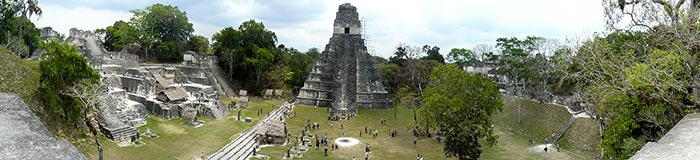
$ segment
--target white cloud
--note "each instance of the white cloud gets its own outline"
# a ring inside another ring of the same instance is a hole
[[[201,35],[210,39],[213,34],[224,28],[222,27],[207,23],[198,21],[199,20],[190,20],[190,21],[193,25],[194,30],[194,34]]]
[[[49,26],[58,32],[67,35],[70,28],[76,28],[84,30],[94,30],[98,28],[104,28],[112,24],[116,21],[121,20],[128,21],[132,14],[127,11],[101,10],[77,6],[69,8],[61,6],[40,4],[44,14],[38,18],[31,18],[37,27],[45,27]]]
[[[447,54],[451,48],[472,48],[478,44],[494,44],[497,37],[522,37],[531,35],[562,39],[572,36],[578,36],[604,30],[603,11],[600,1],[562,0],[501,0],[479,1],[451,0],[424,1],[412,0],[357,0],[349,2],[358,8],[359,15],[367,20],[364,25],[367,34],[378,55],[385,57],[391,56],[397,44],[403,42],[413,45],[436,45],[442,48],[442,54]],[[185,2],[174,1],[168,3],[189,3],[179,8],[187,12],[195,29],[195,33],[209,37],[223,28],[229,26],[237,27],[244,20],[254,19],[265,23],[266,27],[276,33],[280,43],[303,51],[312,47],[323,49],[331,35],[333,22],[338,6],[347,2],[343,0],[307,0],[290,2],[285,0],[219,0],[215,1]],[[38,26],[52,26],[63,33],[73,26],[82,29],[104,28],[119,19],[127,20],[131,15],[126,11],[100,10],[81,7],[42,6],[45,14],[38,22]]]

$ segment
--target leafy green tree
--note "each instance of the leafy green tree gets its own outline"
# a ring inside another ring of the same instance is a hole
[[[0,24],[0,30],[3,32],[0,32],[0,44],[4,44],[3,46],[11,50],[15,53],[22,58],[26,58],[30,56],[35,50],[39,48],[40,36],[40,29],[36,28],[34,24],[26,17],[11,17],[6,20],[6,24]]]
[[[451,64],[435,67],[430,77],[431,84],[420,97],[425,104],[417,109],[418,124],[432,124],[438,127],[441,132],[444,133],[444,152],[447,157],[455,157],[460,160],[471,159],[478,159],[481,153],[481,145],[480,140],[484,140],[490,145],[495,145],[498,136],[494,134],[491,120],[491,116],[495,114],[502,109],[503,104],[497,85],[488,78],[480,75],[464,72],[458,66]]]
[[[409,59],[416,59],[418,56],[419,52],[416,52],[414,48],[410,46],[403,44],[399,44],[399,45],[394,53],[394,56],[392,56],[389,58],[389,62],[395,64],[400,65],[398,66],[403,66],[405,62]]]
[[[544,40],[545,38],[528,36],[523,40],[514,37],[508,38],[498,38],[496,46],[501,49],[501,55],[498,55],[498,60],[499,68],[495,71],[499,74],[504,75],[515,84],[516,93],[521,93],[528,88],[528,85],[534,82],[539,82],[542,78],[540,72],[546,63],[542,62],[543,57],[535,57],[538,55],[534,51],[538,50],[538,41]]]
[[[433,46],[425,45],[422,47],[422,51],[426,53],[428,55],[424,57],[421,59],[430,60],[434,60],[442,64],[446,63],[444,58],[439,52],[440,48],[437,46]]]
[[[44,104],[49,112],[54,114],[69,124],[74,124],[83,117],[84,108],[79,101],[75,98],[65,94],[76,82],[85,81],[99,82],[100,75],[87,64],[87,59],[80,55],[75,47],[64,42],[60,42],[52,40],[41,44],[42,48],[46,51],[42,55],[43,61],[40,62],[41,75],[40,78],[41,88],[45,91],[44,100]]]
[[[260,93],[265,85],[266,76],[263,73],[273,69],[274,62],[283,62],[280,52],[276,46],[277,38],[274,32],[266,29],[263,23],[259,23],[253,20],[243,22],[237,29],[231,27],[227,27],[216,33],[212,37],[214,54],[220,57],[220,67],[228,74],[231,81],[237,80],[244,81],[244,87],[251,93]]]
[[[11,21],[16,17],[30,18],[34,15],[41,15],[42,11],[38,4],[38,0],[0,0],[0,29],[5,27],[2,25],[12,24]]]
[[[647,142],[656,141],[684,116],[684,108],[690,100],[688,87],[692,82],[687,77],[691,74],[687,68],[689,53],[682,51],[682,47],[661,47],[648,44],[653,37],[650,33],[639,32],[619,31],[603,36],[597,36],[591,40],[585,42],[578,48],[575,56],[571,57],[571,62],[568,66],[566,74],[563,78],[575,82],[577,86],[581,88],[582,99],[593,104],[596,114],[599,118],[604,137],[601,143],[602,156],[608,159],[626,159],[631,156]]]
[[[209,53],[209,41],[206,37],[199,35],[194,35],[190,37],[188,43],[188,49],[196,52],[200,54],[201,54],[205,55]]]
[[[116,51],[121,50],[121,45],[115,46],[117,42],[118,42],[120,38],[118,34],[116,32],[123,26],[128,25],[128,23],[120,20],[118,21],[117,21],[111,26],[106,27],[103,31],[105,35],[103,43],[104,48],[109,51]]]
[[[182,52],[185,51],[189,37],[194,30],[191,23],[188,20],[186,12],[180,11],[177,6],[165,5],[158,3],[144,8],[130,11],[135,15],[130,20],[130,25],[134,27],[138,34],[138,40],[140,45],[145,49],[146,55],[153,53],[158,60],[167,61],[182,61]],[[126,33],[121,34],[133,33],[129,31],[125,31]],[[124,36],[120,38],[131,37],[132,36]]]
[[[456,64],[461,67],[463,67],[467,65],[475,65],[478,60],[475,54],[472,50],[461,48],[453,48],[449,53],[447,57],[448,60],[455,63]]]
[[[312,48],[311,48],[306,52],[305,53],[310,56],[314,59],[315,59],[315,60],[320,58],[321,52],[317,49],[319,48],[314,48],[316,47]]]
[[[394,95],[394,96],[398,95],[396,93],[402,83],[402,78],[399,77],[401,69],[402,68],[398,65],[393,63],[377,63],[376,66],[378,74],[381,78],[384,86],[390,94]],[[399,97],[393,97],[398,100]]]
[[[295,51],[291,52],[291,58],[288,60],[286,65],[288,66],[291,73],[291,77],[289,80],[288,84],[296,89],[303,87],[304,82],[307,78],[309,73],[312,69],[316,60],[312,55],[308,55],[310,53],[314,54],[310,51],[304,52]]]
[[[694,0],[689,1],[683,0],[604,0],[602,6],[604,7],[606,24],[608,30],[613,31],[621,30],[626,31],[644,31],[650,33],[648,45],[663,47],[679,47],[680,51],[686,53],[687,65],[686,69],[690,75],[687,77],[693,83],[687,87],[692,89],[692,95],[688,95],[696,108],[700,105],[700,86],[700,79],[698,58],[700,55],[700,29],[697,27],[700,22],[700,1]]]

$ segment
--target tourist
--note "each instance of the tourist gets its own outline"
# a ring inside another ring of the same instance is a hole
[[[316,146],[318,150],[320,146],[320,144],[319,140],[317,137],[316,140]]]
[[[359,137],[362,137],[362,131],[359,132]]]
[[[256,149],[255,148],[251,149],[254,150],[252,152],[253,156],[256,156]],[[256,145],[256,147],[257,147],[257,146]]]
[[[414,147],[416,147],[417,141],[416,137],[415,139],[414,137],[413,143]]]
[[[353,156],[352,160],[356,160],[356,158],[357,157]]]
[[[376,138],[378,135],[378,130],[375,129],[374,132],[374,137]]]
[[[344,123],[341,123],[340,128],[341,129],[345,128],[344,127]]]
[[[326,147],[328,146],[324,147],[324,156],[328,156],[328,147]]]
[[[369,158],[369,152],[365,152],[365,160],[368,160]]]
[[[530,145],[534,144],[533,143],[533,141],[531,137],[528,137],[529,146]]]
[[[365,133],[368,134],[369,133],[368,128],[369,127],[365,126]]]
[[[557,141],[556,146],[557,152],[561,151],[560,150],[560,147],[558,142]]]
[[[416,160],[420,160],[421,156],[419,153],[416,158]]]
[[[333,123],[331,123],[330,126],[330,128],[333,128]]]
[[[546,153],[548,150],[547,145],[546,147],[546,143],[545,145],[544,152]]]

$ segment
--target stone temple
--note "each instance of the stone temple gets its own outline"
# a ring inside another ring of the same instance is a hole
[[[336,115],[355,114],[357,108],[366,109],[389,109],[391,106],[387,99],[388,93],[385,89],[382,83],[365,45],[365,42],[361,34],[361,25],[356,7],[346,3],[339,6],[334,23],[334,29],[333,34],[321,55],[320,59],[316,62],[312,70],[300,91],[297,97],[297,103],[307,105],[331,108],[331,113]]]

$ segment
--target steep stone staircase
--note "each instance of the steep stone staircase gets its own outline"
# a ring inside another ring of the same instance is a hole
[[[249,130],[245,132],[234,140],[227,144],[221,149],[208,157],[209,160],[216,160],[220,159],[233,160],[244,160],[248,158],[251,154],[256,145],[255,138],[255,132],[262,127],[263,122],[270,120],[279,120],[283,115],[286,110],[287,106],[294,105],[286,102],[282,104],[282,105],[265,117]]]
[[[106,137],[114,141],[129,141],[131,137],[135,136],[139,133],[138,132],[135,128],[130,126],[125,126],[127,127],[124,127],[112,130],[111,131],[107,129],[106,135]]]
[[[556,136],[553,136],[550,142],[551,143],[553,144],[557,142],[566,132],[574,122],[575,122],[576,118],[575,116],[572,116],[564,125],[559,128],[555,135]]]

